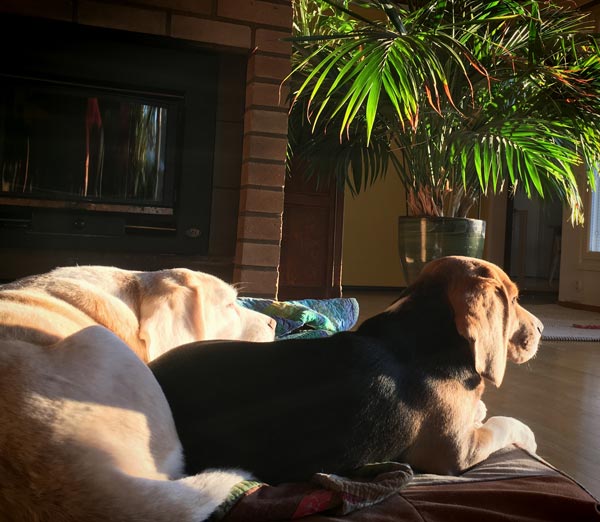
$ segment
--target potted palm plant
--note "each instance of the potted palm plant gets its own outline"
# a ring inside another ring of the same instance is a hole
[[[294,66],[290,79],[293,98],[290,114],[288,159],[306,165],[305,175],[336,179],[356,194],[393,170],[399,177],[407,193],[408,217],[400,219],[399,240],[406,280],[410,282],[429,258],[460,252],[456,241],[466,240],[466,254],[481,256],[485,224],[468,219],[469,213],[482,194],[495,193],[508,184],[513,188],[520,186],[528,196],[557,197],[570,208],[572,222],[579,225],[583,220],[582,201],[573,168],[585,164],[588,184],[594,189],[594,171],[600,159],[600,52],[587,14],[544,1],[412,0],[405,4],[374,0],[363,1],[356,8],[350,0],[300,0],[295,3]]]

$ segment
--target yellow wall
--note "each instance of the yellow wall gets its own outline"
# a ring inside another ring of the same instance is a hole
[[[345,195],[344,214],[343,264],[342,281],[344,286],[399,287],[405,285],[397,249],[397,220],[399,215],[405,215],[405,195],[401,183],[392,172],[385,180],[381,180],[355,198],[347,190]]]
[[[387,287],[399,287],[406,286],[397,249],[398,217],[406,215],[405,198],[404,189],[396,176],[391,172],[384,181],[380,181],[354,199],[348,190],[345,195],[344,214],[343,264],[342,282],[344,286]],[[504,244],[506,213],[506,191],[496,196],[483,199],[481,217],[487,221],[486,240],[484,257],[502,266],[504,255]]]

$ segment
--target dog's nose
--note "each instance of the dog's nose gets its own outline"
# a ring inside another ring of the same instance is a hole
[[[541,336],[544,329],[543,323],[539,320],[540,319],[526,310],[525,311],[526,313],[529,317],[531,327],[535,329],[539,334]]]
[[[535,326],[540,335],[541,335],[544,329],[544,325],[543,324],[537,317],[533,316],[535,320],[534,323]]]

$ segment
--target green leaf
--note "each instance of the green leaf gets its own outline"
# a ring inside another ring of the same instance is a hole
[[[306,170],[318,176],[336,175],[358,192],[374,183],[387,165],[396,170],[403,184],[430,196],[423,199],[444,205],[438,194],[451,193],[451,208],[461,207],[456,198],[501,188],[505,180],[522,185],[527,194],[555,195],[571,206],[573,221],[581,221],[581,201],[573,169],[584,161],[589,186],[594,185],[594,169],[600,165],[600,57],[598,39],[589,32],[590,18],[587,14],[537,0],[450,0],[410,3],[402,8],[389,3],[383,10],[379,0],[364,3],[359,14],[345,2],[313,0],[300,2],[300,16],[295,4],[294,30],[302,37],[294,42],[294,67],[289,79],[295,97],[290,110],[290,158],[303,146],[303,156],[312,166]],[[390,141],[403,152],[398,158],[390,149]]]

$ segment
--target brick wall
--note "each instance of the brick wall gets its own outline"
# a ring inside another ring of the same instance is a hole
[[[159,35],[205,43],[209,47],[246,54],[248,58],[243,119],[237,128],[241,127],[241,163],[238,182],[221,181],[216,171],[214,202],[224,202],[213,207],[213,222],[227,219],[227,205],[239,205],[233,229],[235,245],[231,247],[234,262],[233,281],[241,284],[243,293],[268,297],[277,296],[279,258],[281,241],[287,124],[286,92],[280,93],[280,83],[290,71],[291,44],[280,40],[291,33],[291,0],[142,0],[120,1],[86,0],[0,0],[0,11],[136,32]],[[217,122],[219,136],[227,141],[228,133],[235,132],[237,122],[224,118]],[[210,248],[227,255],[228,244],[214,227]],[[227,153],[221,152],[221,161],[227,162]]]

